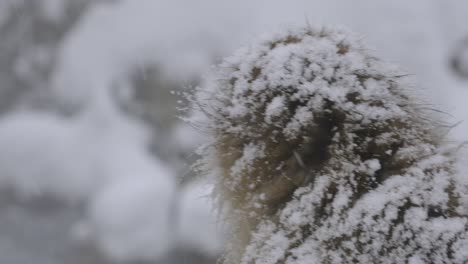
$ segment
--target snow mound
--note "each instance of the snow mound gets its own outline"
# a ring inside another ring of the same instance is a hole
[[[88,213],[74,231],[78,238],[84,241],[91,241],[110,259],[119,261],[150,260],[161,258],[171,249],[174,232],[170,230],[171,210],[178,210],[173,205],[175,189],[175,178],[174,171],[152,156],[147,148],[147,133],[136,123],[112,111],[107,112],[98,107],[86,111],[75,117],[68,119],[49,113],[39,113],[23,112],[9,114],[0,120],[0,164],[2,171],[0,178],[0,189],[9,190],[18,198],[27,201],[43,197],[47,197],[75,204],[84,204]]]
[[[206,117],[204,123],[197,125],[212,134],[214,142],[205,149],[205,169],[213,166],[220,171],[215,184],[215,191],[229,215],[233,236],[226,257],[227,263],[311,263],[311,259],[318,263],[467,263],[468,213],[460,204],[462,189],[455,174],[456,150],[442,144],[441,122],[435,119],[410,92],[401,72],[396,68],[381,61],[370,53],[354,34],[340,29],[307,27],[265,36],[252,45],[241,49],[219,65],[213,77],[195,96],[196,105]]]
[[[140,178],[118,181],[108,186],[98,194],[90,208],[88,223],[84,227],[89,235],[93,237],[99,248],[114,260],[122,261],[141,260],[151,261],[160,258],[170,250],[173,245],[171,243],[173,230],[170,230],[171,215],[169,213],[171,209],[174,190],[174,181],[166,176],[171,174],[167,171],[166,175],[154,175],[153,178],[144,179]],[[157,169],[163,174],[163,168]]]
[[[94,153],[84,145],[85,141],[78,141],[80,132],[76,124],[60,117],[44,113],[24,113],[13,114],[3,117],[0,121],[0,164],[2,171],[0,178],[0,187],[12,189],[18,196],[25,199],[43,195],[48,195],[68,201],[82,200],[93,192],[99,185],[98,177],[93,171],[92,161]]]

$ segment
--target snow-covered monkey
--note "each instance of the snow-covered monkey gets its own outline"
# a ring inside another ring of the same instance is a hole
[[[215,139],[204,150],[200,169],[213,175],[216,182],[215,194],[224,213],[223,217],[230,224],[232,233],[224,259],[224,263],[286,263],[290,264],[319,263],[468,263],[468,214],[462,205],[461,190],[455,176],[456,149],[446,146],[441,124],[421,101],[417,100],[400,71],[373,56],[355,35],[342,29],[305,27],[282,32],[264,37],[250,46],[241,49],[220,64],[211,80],[196,92],[195,103],[199,113],[207,118],[197,124]]]

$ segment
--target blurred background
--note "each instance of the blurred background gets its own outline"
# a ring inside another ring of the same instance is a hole
[[[85,264],[215,263],[223,246],[223,226],[216,223],[217,215],[212,209],[209,180],[196,177],[189,166],[197,159],[194,149],[205,140],[203,136],[179,119],[179,109],[188,106],[182,94],[203,83],[204,75],[221,59],[260,34],[290,25],[342,25],[359,33],[379,57],[400,65],[411,75],[415,86],[424,88],[419,93],[433,108],[441,110],[447,122],[455,125],[447,130],[455,141],[468,140],[468,101],[468,2],[455,0],[376,1],[372,0],[341,1],[337,0],[233,0],[0,0],[0,262],[7,264]]]

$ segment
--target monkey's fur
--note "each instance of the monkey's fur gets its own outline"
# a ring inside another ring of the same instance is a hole
[[[366,49],[353,35],[341,30],[303,28],[272,36],[240,51],[219,65],[214,80],[198,92],[196,100],[200,112],[208,118],[204,127],[214,138],[214,142],[204,150],[203,169],[216,174],[215,194],[224,209],[226,221],[231,225],[232,233],[224,259],[226,263],[468,263],[468,215],[462,208],[454,168],[456,151],[444,146],[440,125],[420,103],[409,95],[408,86],[401,81],[401,75],[368,53]]]

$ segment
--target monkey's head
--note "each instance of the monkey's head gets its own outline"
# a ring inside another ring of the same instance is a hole
[[[381,163],[393,158],[393,164],[384,164],[396,171],[400,165],[394,156],[404,141],[399,135],[405,130],[418,130],[422,121],[414,119],[421,116],[399,84],[401,77],[398,72],[384,65],[367,51],[353,35],[341,30],[303,28],[298,30],[286,32],[263,40],[255,45],[240,50],[233,56],[228,58],[220,65],[211,91],[203,91],[204,100],[200,101],[200,106],[210,120],[210,127],[215,137],[214,150],[222,172],[219,186],[236,207],[254,211],[266,205],[268,211],[274,214],[277,205],[289,199],[296,188],[314,181],[314,174],[320,172],[329,162],[331,157],[351,152],[359,154],[363,162],[376,159]],[[423,141],[432,141],[433,132],[423,128],[416,134]]]
[[[240,50],[220,64],[213,80],[204,89],[199,91],[197,102],[201,111],[209,118],[207,127],[214,137],[214,142],[209,149],[211,165],[219,168],[216,191],[220,199],[229,206],[239,240],[248,241],[251,232],[262,219],[271,219],[279,216],[278,212],[299,195],[298,190],[303,187],[312,186],[319,176],[327,175],[333,179],[324,191],[330,196],[321,201],[314,210],[324,220],[327,216],[327,208],[342,186],[349,186],[352,192],[347,199],[350,207],[364,194],[376,188],[390,176],[404,173],[419,157],[430,154],[438,143],[435,125],[427,121],[423,112],[402,84],[402,74],[373,56],[354,35],[342,30],[302,28],[265,38],[253,45]]]

